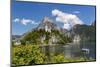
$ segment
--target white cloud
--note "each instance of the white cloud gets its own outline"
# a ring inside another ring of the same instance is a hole
[[[35,24],[33,25],[39,24],[34,21],[35,20],[27,19],[23,18],[23,19],[16,18],[12,21],[20,23],[24,25],[26,25],[30,23],[31,24]]]
[[[62,28],[68,29],[73,26],[77,24],[83,24],[83,21],[79,19],[76,15],[67,13],[65,13],[57,9],[53,9],[55,10],[52,10],[52,15],[55,16],[56,16],[56,21],[58,21],[64,23],[64,27]],[[66,27],[67,26],[69,27]]]
[[[64,24],[63,28],[66,29],[70,30],[71,29],[71,25],[69,23],[65,23],[67,24]]]
[[[16,22],[19,22],[20,20],[21,19],[17,18],[12,21]]]
[[[34,21],[33,20],[31,24],[35,24],[33,25],[37,24],[35,25],[39,24]]]
[[[28,19],[24,19],[24,18],[21,20],[20,21],[23,25],[27,25],[28,23],[32,23],[32,20]]]
[[[79,11],[75,11],[72,13],[78,14],[81,12]]]

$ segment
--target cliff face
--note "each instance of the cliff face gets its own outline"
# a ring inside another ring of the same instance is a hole
[[[48,17],[45,17],[45,19],[44,17],[42,21],[37,28],[38,30],[43,29],[47,32],[47,31],[50,32],[51,32],[51,29],[53,29],[57,26],[53,23],[52,19],[51,21]]]

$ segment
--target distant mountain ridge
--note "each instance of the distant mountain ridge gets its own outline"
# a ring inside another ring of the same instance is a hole
[[[12,35],[12,40],[15,40],[21,37],[21,35]]]
[[[96,38],[96,27],[95,29],[96,22],[95,21],[90,25],[76,25],[72,28],[71,33],[71,34],[75,36],[75,35],[79,35],[81,38],[81,40],[94,40],[95,42]]]

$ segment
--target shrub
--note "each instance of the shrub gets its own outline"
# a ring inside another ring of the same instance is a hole
[[[38,46],[30,45],[18,45],[20,46],[13,47],[12,50],[12,64],[19,65],[26,65],[37,64],[41,64],[45,62],[45,58],[46,58],[44,54],[42,53],[41,52],[39,47]]]

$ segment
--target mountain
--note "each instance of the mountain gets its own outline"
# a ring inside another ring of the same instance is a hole
[[[55,24],[55,22],[48,17],[44,17],[41,22],[37,27],[32,29],[29,31],[25,33],[21,36],[13,36],[13,39],[19,38],[20,39],[22,44],[28,44],[43,45],[47,45],[60,44],[64,44],[72,42],[74,42],[74,40],[77,41],[75,40],[80,41],[95,41],[96,39],[96,35],[95,37],[96,33],[96,30],[95,25],[96,27],[96,22],[94,21],[91,25],[87,25],[83,24],[83,25],[78,24],[73,26],[71,30],[69,31],[65,29],[61,28]]]
[[[46,32],[48,32],[46,31],[51,32],[51,30],[57,30],[61,31],[61,28],[60,28],[55,24],[53,20],[52,20],[48,17],[44,17],[42,21],[38,26],[36,29],[41,30],[39,29],[44,29]]]
[[[86,41],[95,41],[96,39],[96,35],[95,22],[90,25],[80,25],[78,24],[74,26],[70,32],[71,32],[71,36],[76,36],[76,35],[80,36],[82,42],[83,41],[85,40]]]
[[[27,41],[27,43],[40,44],[45,44],[43,45],[48,44],[50,45],[55,44],[64,44],[70,42],[71,42],[71,38],[68,37],[64,35],[63,29],[57,26],[54,22],[55,21],[53,21],[49,18],[48,17],[44,17],[40,24],[35,28],[28,32],[24,34],[21,38],[21,40],[23,43],[24,45]]]
[[[23,37],[29,33],[30,32],[35,31],[39,30],[37,31],[41,30],[45,30],[47,32],[51,32],[51,30],[59,30],[57,31],[62,32],[62,28],[58,27],[54,22],[53,20],[52,20],[48,17],[44,17],[39,25],[35,28],[34,28],[27,32],[22,35],[22,37]]]
[[[54,22],[47,17],[44,17],[42,21],[37,28],[38,30],[42,29],[46,29],[44,30],[47,31],[51,32],[51,29],[53,29],[57,26],[53,23]]]

